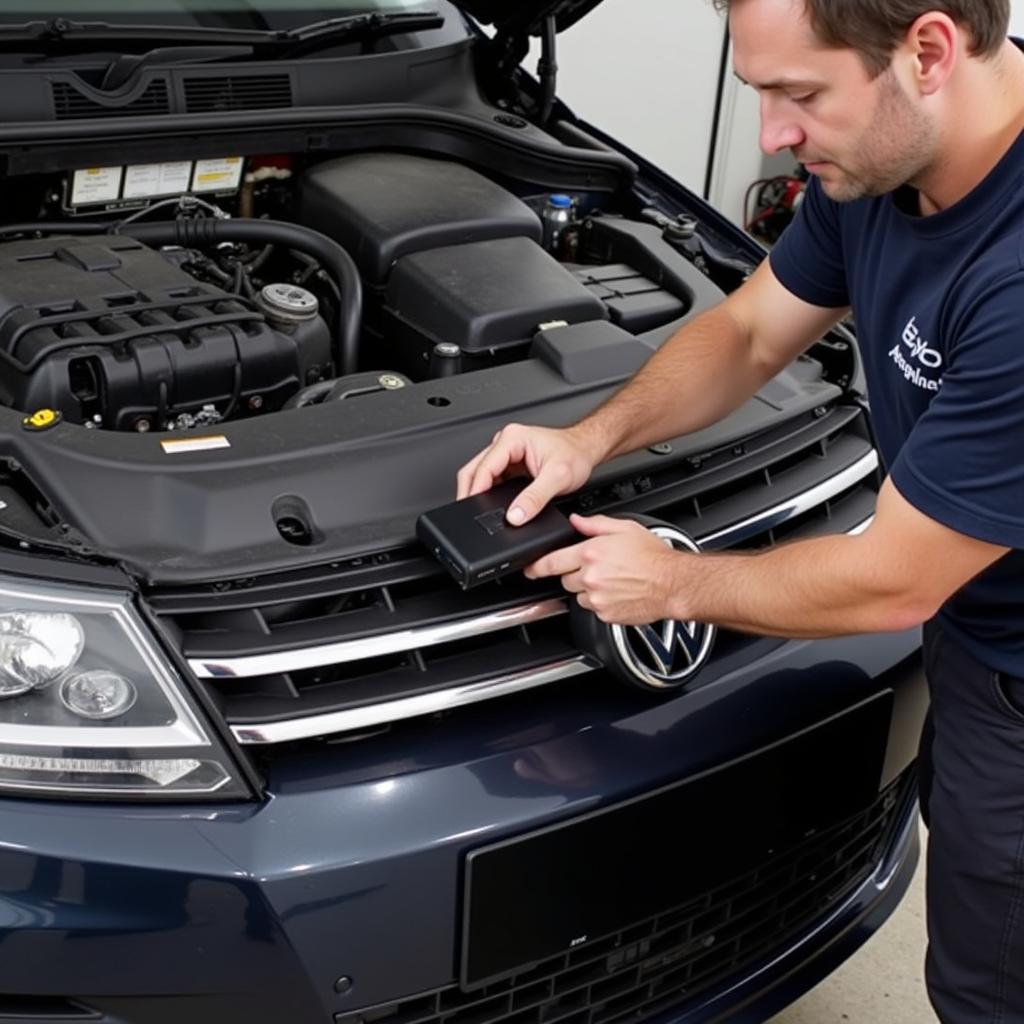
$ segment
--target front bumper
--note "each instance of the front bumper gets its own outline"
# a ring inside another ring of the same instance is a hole
[[[776,654],[682,698],[652,705],[629,693],[599,699],[584,681],[551,700],[542,719],[530,695],[470,711],[460,718],[371,740],[282,756],[270,767],[270,798],[257,806],[140,807],[11,800],[0,802],[0,1017],[15,1024],[83,1020],[114,1024],[262,1024],[375,1021],[404,1024],[439,1016],[445,1021],[484,1020],[457,990],[466,853],[501,840],[587,817],[688,779],[716,777],[754,751],[770,751],[855,707],[883,699],[891,710],[877,786],[896,787],[910,765],[925,701],[912,638],[889,639],[871,648],[878,665],[864,665],[865,646],[832,641],[787,645]],[[811,986],[890,914],[909,881],[917,854],[913,797],[904,783],[867,876],[767,958],[742,963],[696,995],[684,994],[659,1017],[686,1024],[716,1020],[740,1010],[753,1022]],[[747,815],[742,791],[722,814]],[[809,779],[822,766],[808,763]]]

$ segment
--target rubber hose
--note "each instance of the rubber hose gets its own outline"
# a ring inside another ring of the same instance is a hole
[[[324,380],[305,387],[288,398],[282,405],[282,409],[292,409],[305,407],[322,401],[335,385],[336,380]]]
[[[317,259],[338,282],[341,298],[337,328],[338,332],[342,375],[355,372],[358,364],[359,338],[362,316],[362,290],[357,268],[348,253],[336,242],[317,231],[289,223],[270,220],[194,220],[180,219],[172,222],[156,223],[132,223],[124,226],[122,234],[150,244],[175,244],[190,248],[200,248],[226,242],[274,243],[305,252]]]

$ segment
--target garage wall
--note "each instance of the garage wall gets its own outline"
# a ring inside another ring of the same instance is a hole
[[[559,67],[558,94],[577,114],[638,151],[696,191],[703,193],[725,19],[715,12],[709,0],[605,0],[601,5],[559,37],[557,59]],[[539,47],[535,40],[527,66],[534,71]]]

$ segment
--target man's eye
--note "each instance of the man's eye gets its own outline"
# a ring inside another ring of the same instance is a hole
[[[790,99],[795,103],[802,105],[804,105],[808,103],[818,94],[814,91],[796,95],[790,95]]]

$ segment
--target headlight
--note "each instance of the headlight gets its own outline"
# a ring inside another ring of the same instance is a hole
[[[134,610],[126,593],[0,578],[0,791],[100,796],[195,798],[206,796],[228,799],[250,795],[222,743],[204,724],[196,706]]]

